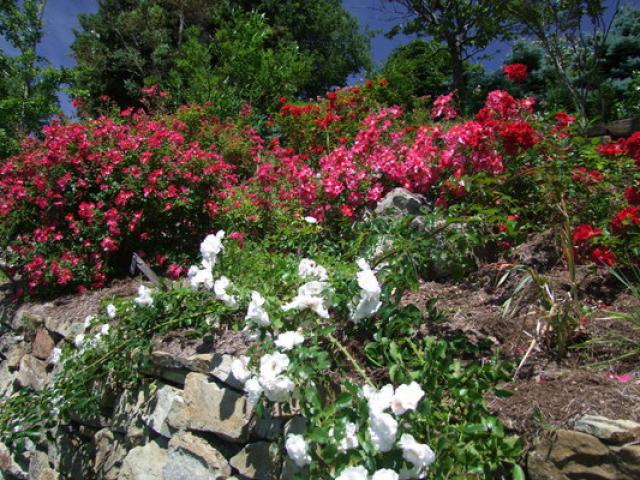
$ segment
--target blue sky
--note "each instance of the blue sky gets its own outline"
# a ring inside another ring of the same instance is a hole
[[[38,53],[49,60],[55,67],[66,66],[73,66],[74,62],[70,53],[70,46],[73,40],[73,30],[79,28],[77,17],[80,13],[91,13],[97,10],[97,0],[48,0],[45,15],[45,34]],[[368,28],[377,33],[372,40],[372,56],[374,64],[381,65],[393,49],[409,40],[406,36],[400,35],[390,40],[385,38],[383,34],[400,21],[398,16],[386,0],[343,0],[345,8],[357,18],[362,29]],[[489,58],[481,60],[487,69],[491,70],[501,67],[503,59],[508,50],[508,46],[495,41],[488,50]],[[62,101],[63,110],[68,113],[72,111],[67,98]],[[640,0],[629,0],[623,3],[640,6]],[[6,48],[6,43],[0,37],[0,48]],[[608,4],[615,0],[607,0]],[[358,80],[355,76],[351,81]]]

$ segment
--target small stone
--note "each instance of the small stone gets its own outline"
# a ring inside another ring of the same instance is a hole
[[[253,480],[275,480],[278,475],[280,459],[280,452],[277,444],[268,442],[256,442],[245,446],[241,451],[230,460],[231,466],[238,471],[241,476]]]
[[[25,354],[20,361],[20,366],[16,377],[16,381],[21,388],[30,388],[36,391],[42,390],[48,382],[49,378],[46,369],[46,363],[29,354]]]
[[[47,360],[49,356],[55,345],[55,343],[53,339],[49,333],[45,328],[39,328],[33,341],[32,346],[32,355],[41,360]]]
[[[164,449],[155,441],[152,441],[143,446],[136,447],[129,451],[124,460],[121,468],[119,480],[165,480],[163,470],[168,460],[168,452]]]
[[[233,442],[242,443],[247,440],[251,422],[254,412],[254,407],[248,403],[246,397],[232,390],[219,387],[216,383],[209,382],[207,376],[199,373],[190,373],[186,378],[184,391],[186,428],[193,431],[201,431],[214,433],[222,438]],[[170,421],[171,425],[175,427],[175,423]]]
[[[169,457],[163,471],[165,479],[180,480],[224,480],[231,474],[231,468],[223,455],[203,439],[188,432],[181,432],[171,439],[169,443]]]
[[[575,430],[593,435],[608,444],[620,445],[640,439],[640,424],[629,420],[614,420],[601,416],[586,415],[575,423]]]

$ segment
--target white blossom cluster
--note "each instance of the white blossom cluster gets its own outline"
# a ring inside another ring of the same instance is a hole
[[[151,296],[152,290],[143,285],[139,285],[138,294],[134,299],[135,304],[141,307],[148,307],[153,305],[153,299]]]
[[[365,318],[369,318],[378,311],[382,304],[380,300],[381,288],[374,272],[369,265],[364,259],[358,259],[357,263],[360,271],[357,275],[357,280],[358,284],[361,289],[360,297],[354,301],[356,307],[352,309],[351,320],[356,323]]]
[[[208,235],[200,245],[201,261],[200,266],[191,266],[187,273],[191,286],[196,289],[202,286],[210,290],[214,288],[213,270],[217,261],[217,257],[224,249],[222,242],[225,232],[221,230],[214,234]]]
[[[74,346],[81,351],[82,351],[96,344],[105,336],[109,335],[110,325],[106,323],[99,326],[100,327],[98,331],[93,337],[89,338],[85,332],[91,327],[95,317],[90,315],[85,318],[83,325],[83,332],[78,334],[74,338]],[[49,357],[48,362],[54,365],[58,363],[60,359],[61,353],[60,349],[54,348]],[[117,313],[116,307],[112,304],[108,304],[106,310],[108,318],[112,319],[116,317]]]

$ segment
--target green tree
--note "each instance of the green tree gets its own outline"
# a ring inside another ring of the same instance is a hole
[[[483,51],[493,39],[506,36],[504,8],[503,4],[494,0],[387,0],[393,3],[398,4],[413,18],[403,26],[395,28],[390,34],[398,32],[424,34],[428,35],[445,46],[450,56],[453,86],[459,93],[459,98],[462,104],[468,92],[465,71],[465,63],[477,54]]]
[[[47,0],[0,0],[0,33],[14,50],[13,55],[0,49],[0,159],[16,152],[21,137],[36,130],[59,110],[57,91],[63,79],[63,73],[47,65],[45,60],[37,54],[37,48],[43,37],[42,20]]]
[[[181,46],[173,69],[169,72],[166,86],[172,93],[173,100],[178,104],[193,102],[199,103],[212,102],[219,114],[230,114],[238,110],[243,103],[248,103],[262,111],[272,110],[280,96],[293,95],[310,76],[310,60],[300,53],[295,43],[278,42],[274,48],[267,47],[273,36],[273,30],[267,25],[263,16],[256,13],[236,14],[232,21],[222,27],[216,32],[215,41],[209,44],[200,43],[201,34],[197,28],[192,27],[186,31],[186,40]]]
[[[359,33],[357,22],[343,9],[341,0],[296,1],[254,0],[100,0],[98,13],[80,16],[81,30],[75,33],[76,37],[72,48],[78,64],[74,84],[74,93],[86,96],[88,111],[95,111],[100,104],[99,97],[106,94],[121,107],[137,104],[142,86],[151,83],[167,84],[170,71],[175,82],[175,72],[185,69],[184,55],[196,55],[201,60],[211,59],[210,65],[193,65],[202,72],[213,71],[219,67],[230,68],[230,64],[221,55],[224,41],[232,41],[228,33],[222,38],[217,34],[234,22],[239,14],[255,11],[264,14],[266,23],[270,29],[266,35],[258,34],[258,39],[249,39],[253,49],[257,41],[262,49],[273,52],[277,57],[297,43],[301,53],[309,59],[314,75],[305,75],[302,82],[297,82],[298,94],[315,95],[334,85],[344,85],[349,74],[368,66],[368,37]],[[257,60],[263,69],[266,58],[258,55],[246,60]],[[190,27],[197,27],[200,34],[187,36]],[[199,41],[204,47],[198,52],[194,41]],[[182,49],[186,41],[189,45]]]
[[[560,1],[542,0],[511,0],[504,5],[514,23],[516,31],[536,40],[543,49],[547,60],[555,70],[557,78],[564,89],[574,108],[584,123],[589,116],[589,100],[594,91],[601,91],[605,86],[606,76],[603,75],[602,62],[605,56],[611,26],[619,10],[620,1],[616,1],[611,7],[613,13],[607,18],[605,5],[602,0],[564,0]],[[591,30],[586,33],[584,25],[591,25]],[[601,115],[605,106],[600,106]]]
[[[450,58],[447,50],[439,42],[417,39],[405,45],[398,47],[388,58],[380,73],[389,82],[390,102],[411,106],[414,97],[435,96],[443,93],[451,87],[450,80],[452,72]]]

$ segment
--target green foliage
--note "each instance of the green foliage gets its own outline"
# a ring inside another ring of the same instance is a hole
[[[425,41],[419,39],[397,48],[389,57],[380,72],[381,76],[389,82],[389,104],[399,104],[410,108],[413,104],[414,97],[430,96],[434,98],[438,95],[446,93],[450,85],[450,80],[451,71],[449,55],[445,48],[440,44],[434,41]]]
[[[100,96],[106,95],[121,108],[139,104],[141,87],[153,84],[167,85],[174,90],[176,104],[206,101],[221,104],[221,114],[247,101],[262,108],[273,107],[276,86],[281,87],[280,96],[291,93],[318,94],[333,85],[344,85],[349,74],[369,65],[367,37],[360,34],[355,20],[345,11],[337,0],[298,3],[261,1],[231,2],[212,2],[204,0],[138,0],[134,2],[119,0],[102,1],[96,14],[79,16],[82,30],[77,32],[72,48],[78,64],[72,89],[75,94],[84,97],[86,112],[97,112],[101,106]]]
[[[42,39],[42,18],[47,1],[41,0],[27,0],[23,2],[7,1],[0,3],[0,33],[8,42],[15,53],[0,50],[0,159],[17,152],[22,137],[37,130],[53,116],[58,110],[57,90],[65,77],[64,73],[46,65],[45,60],[37,55],[36,49]]]
[[[239,111],[242,104],[247,103],[261,111],[273,110],[280,95],[293,95],[311,74],[309,60],[303,57],[295,44],[280,43],[274,48],[269,48],[274,34],[261,15],[253,14],[236,14],[231,22],[221,27],[215,35],[215,42],[208,45],[201,42],[202,33],[193,27],[185,32],[185,42],[181,45],[173,67],[168,73],[166,87],[171,93],[172,101],[177,105],[192,102],[203,104],[210,102],[218,114],[226,116]]]

